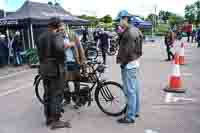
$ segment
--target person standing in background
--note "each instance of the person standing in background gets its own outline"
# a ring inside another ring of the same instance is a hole
[[[97,48],[101,48],[100,49],[102,53],[103,59],[103,64],[106,65],[106,64],[107,59],[106,61],[107,57],[106,59],[107,54],[106,56],[107,52],[107,51],[110,46],[110,38],[107,32],[105,31],[103,30],[105,29],[102,29],[99,35],[99,38],[97,44]]]
[[[192,24],[188,23],[186,24],[187,36],[187,41],[190,42],[190,38],[192,31]]]
[[[0,35],[0,67],[2,67],[6,65],[7,65],[8,61],[8,45],[5,39],[5,35]]]
[[[82,36],[82,41],[85,42],[89,41],[88,40],[89,35],[88,30],[87,28],[84,28],[82,32],[83,38]]]
[[[17,65],[21,65],[22,63],[22,57],[20,53],[22,51],[23,47],[22,42],[20,36],[20,32],[16,32],[15,35],[14,40],[12,44],[14,59],[14,64]]]
[[[200,48],[200,25],[197,30],[197,44],[198,42],[197,47]]]
[[[196,29],[194,27],[191,34],[192,38],[191,42],[194,43],[192,42],[196,42]]]
[[[174,32],[171,31],[167,32],[165,36],[165,41],[164,39],[166,48],[166,50],[168,58],[164,61],[171,61],[171,58],[173,60],[174,59],[174,55],[171,50],[172,50],[174,41],[175,41],[175,37]]]

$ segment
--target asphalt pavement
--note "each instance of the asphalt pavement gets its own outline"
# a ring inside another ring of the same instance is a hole
[[[129,125],[120,125],[115,121],[120,117],[110,117],[101,112],[94,101],[90,107],[85,106],[78,110],[74,110],[70,105],[65,108],[65,112],[63,119],[72,121],[72,129],[61,129],[52,131],[46,127],[43,115],[43,107],[38,101],[35,96],[34,89],[32,85],[34,76],[37,74],[37,70],[31,69],[11,75],[0,77],[0,106],[1,104],[0,113],[0,133],[95,133],[139,133],[200,133],[200,81],[199,77],[200,73],[200,49],[196,48],[196,44],[190,44],[186,43],[185,56],[187,65],[181,66],[181,71],[183,84],[183,88],[186,89],[186,93],[182,94],[172,94],[172,98],[177,100],[171,100],[170,102],[166,102],[166,94],[162,89],[168,85],[168,77],[170,76],[172,69],[172,62],[165,62],[166,56],[165,49],[162,40],[158,40],[153,43],[144,43],[144,54],[140,61],[141,63],[140,76],[141,82],[141,117],[137,119],[135,124]],[[105,75],[109,80],[113,80],[121,83],[120,76],[120,70],[119,65],[116,65],[114,56],[108,58],[108,68]]]

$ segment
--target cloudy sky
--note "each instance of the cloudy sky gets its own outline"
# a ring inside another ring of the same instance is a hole
[[[155,12],[153,7],[157,7],[157,12],[160,10],[166,10],[174,12],[181,15],[184,15],[184,9],[186,5],[194,2],[198,0],[57,0],[65,9],[69,11],[73,14],[79,15],[82,14],[88,14],[98,16],[100,17],[109,14],[115,17],[120,10],[125,9],[132,13],[132,14],[136,14],[145,16],[150,13]],[[20,7],[23,3],[23,2],[27,0],[0,0],[0,9],[5,9],[9,11],[14,11]],[[56,0],[29,0],[32,1],[46,3],[50,1],[54,2]]]

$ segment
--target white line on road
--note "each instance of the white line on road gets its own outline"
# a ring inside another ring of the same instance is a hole
[[[158,133],[158,132],[150,129],[148,129],[144,131],[146,132],[144,133]]]
[[[33,86],[34,85],[30,84],[29,85],[21,87],[15,88],[17,89],[12,89],[2,93],[0,93],[0,97],[7,96],[14,93],[23,89],[28,88]]]
[[[193,98],[181,97],[174,96],[174,93],[167,93],[165,97],[165,103],[170,103],[174,102],[185,101],[196,102],[197,100]]]
[[[166,93],[165,99],[165,103],[170,103],[172,101],[173,93]]]
[[[18,72],[4,76],[2,76],[1,75],[0,80],[3,79],[9,78],[15,76],[19,74],[24,73],[31,71],[34,71],[31,69],[27,69],[29,70],[26,70]]]
[[[182,76],[186,76],[187,77],[192,76],[192,73],[182,73]]]

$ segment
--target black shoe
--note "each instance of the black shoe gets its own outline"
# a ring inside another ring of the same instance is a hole
[[[50,126],[52,124],[53,120],[48,119],[47,121],[46,119],[46,126]]]
[[[72,127],[70,123],[68,122],[61,121],[59,120],[60,121],[55,121],[50,124],[51,127],[50,127],[52,130],[62,128],[71,128]]]
[[[138,114],[136,114],[135,117],[138,118],[141,116]]]
[[[169,59],[165,59],[165,61],[172,61]]]
[[[118,123],[123,124],[131,124],[135,123],[135,120],[131,119],[130,119],[127,117],[123,118],[118,120],[117,119]]]

